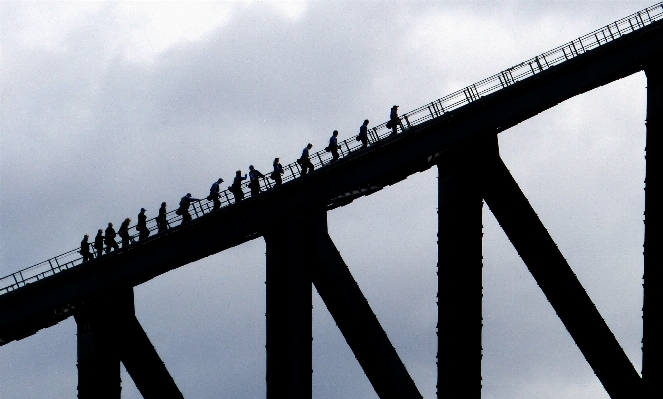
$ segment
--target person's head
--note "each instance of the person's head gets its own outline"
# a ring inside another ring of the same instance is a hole
[[[308,143],[307,148],[310,149],[314,146],[310,143]]]
[[[334,130],[333,132],[333,136],[338,136],[338,134],[339,134],[337,130]]]
[[[391,108],[394,109],[398,109],[399,106],[397,105],[395,105]]]
[[[249,168],[249,170],[253,171],[254,170],[254,166],[252,165],[250,165]]]
[[[190,197],[193,195],[191,193],[187,193],[186,196],[186,197]]]
[[[367,119],[366,119],[363,124],[363,125],[367,126],[369,124],[369,120]]]
[[[161,205],[162,208],[165,208],[167,204],[165,203],[167,202],[162,202]]]
[[[98,233],[100,236],[103,232],[103,229],[98,229]]]
[[[236,171],[236,176],[241,176],[241,170],[237,170],[239,171]]]
[[[129,224],[131,221],[131,219],[130,218],[126,218],[124,221],[125,224]]]
[[[275,158],[273,163],[276,164],[278,164],[280,160],[279,158]]]
[[[222,183],[224,180],[221,178],[220,177],[217,181],[217,183]]]
[[[140,213],[143,213],[147,210],[145,208],[141,208]]]
[[[113,227],[113,225],[110,221],[108,224],[108,227]]]
[[[84,239],[88,239],[89,238],[89,234],[85,234],[84,237]]]

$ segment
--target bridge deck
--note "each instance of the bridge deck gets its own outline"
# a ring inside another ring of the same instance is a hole
[[[316,170],[305,177],[295,179],[296,173],[292,164],[284,185],[270,189],[258,196],[207,214],[203,207],[199,208],[204,216],[89,262],[71,267],[56,266],[59,272],[27,284],[20,284],[16,274],[7,277],[15,279],[15,287],[0,296],[0,345],[22,338],[67,318],[86,298],[136,286],[169,271],[261,236],[266,227],[291,214],[346,205],[358,196],[368,195],[385,186],[393,184],[443,161],[445,150],[460,143],[469,143],[483,136],[501,132],[572,97],[640,71],[649,60],[663,56],[663,4],[648,8],[649,15],[639,13],[626,18],[581,38],[404,115],[405,132],[391,138],[383,124],[371,129],[372,146],[365,150],[357,150],[357,144],[343,143],[348,149],[340,161]],[[328,160],[319,152],[312,157],[320,166]],[[226,192],[225,205],[231,205]]]

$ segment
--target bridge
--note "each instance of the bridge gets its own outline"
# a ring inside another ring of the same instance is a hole
[[[144,397],[183,397],[132,310],[134,287],[170,271],[262,236],[267,246],[267,395],[274,397],[311,397],[311,300],[313,283],[380,398],[422,397],[327,232],[326,212],[399,182],[413,174],[437,166],[439,171],[439,315],[439,322],[451,327],[438,330],[438,397],[481,396],[481,327],[482,203],[486,202],[606,391],[613,398],[653,397],[661,367],[660,326],[661,310],[656,289],[660,284],[657,224],[660,179],[658,175],[662,108],[663,6],[662,2],[405,114],[397,136],[384,123],[369,129],[370,148],[363,150],[354,138],[339,143],[341,159],[331,165],[329,153],[319,152],[311,156],[317,170],[301,178],[296,162],[285,166],[284,184],[274,188],[269,179],[261,180],[262,194],[237,203],[228,191],[222,192],[222,209],[213,212],[209,201],[193,204],[194,220],[183,224],[173,211],[168,216],[172,229],[157,234],[154,220],[149,221],[152,236],[83,264],[77,248],[0,279],[0,345],[9,344],[74,315],[78,328],[79,398],[119,397],[119,364],[121,360]],[[498,134],[570,98],[643,70],[648,78],[646,195],[642,378],[631,363],[499,156]]]

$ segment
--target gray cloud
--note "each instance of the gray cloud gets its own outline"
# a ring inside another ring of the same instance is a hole
[[[0,274],[5,275],[76,246],[82,234],[135,215],[143,205],[152,216],[163,199],[172,207],[185,192],[204,195],[212,181],[254,164],[265,173],[275,155],[291,162],[308,141],[321,148],[334,128],[345,138],[353,135],[364,118],[382,123],[394,102],[409,110],[649,5],[642,2],[515,2],[499,3],[413,2],[309,3],[298,18],[285,17],[262,3],[237,6],[225,22],[197,40],[181,41],[143,61],[127,56],[132,29],[118,5],[108,4],[80,10],[73,4],[42,5],[4,2],[0,4],[2,38],[0,164]],[[645,77],[641,73],[568,101],[500,135],[502,156],[633,363],[640,370],[644,116]],[[264,397],[264,243],[259,239],[159,277],[135,289],[138,317],[186,397]],[[330,234],[425,398],[435,397],[436,311],[436,170],[430,170],[329,214]],[[489,211],[484,207],[484,267],[483,394],[488,398],[608,397]],[[75,322],[71,320],[0,349],[0,398],[74,397],[76,393]],[[377,397],[316,293],[314,301],[314,392],[318,398],[372,398]],[[123,397],[140,397],[127,374],[123,372]],[[48,34],[35,38],[29,35],[39,26]]]

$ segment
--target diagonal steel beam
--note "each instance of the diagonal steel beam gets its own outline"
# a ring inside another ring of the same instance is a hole
[[[121,331],[121,341],[119,349],[120,359],[142,395],[144,399],[183,399],[183,396],[136,317],[134,309],[133,290],[121,300],[125,302],[121,305],[123,309]]]
[[[487,204],[554,309],[611,398],[636,398],[640,396],[641,379],[577,278],[501,159],[495,135],[486,145],[484,157],[485,163],[482,185],[483,196]]]
[[[402,399],[422,397],[389,339],[327,232],[326,214],[320,214],[312,221],[311,228],[312,241],[311,252],[314,261],[311,265],[312,281],[376,392],[381,399],[397,398]]]

